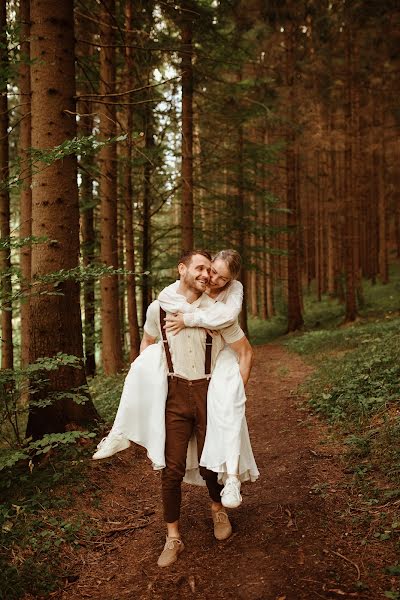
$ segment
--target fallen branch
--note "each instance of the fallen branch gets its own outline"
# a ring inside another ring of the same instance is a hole
[[[355,562],[341,554],[335,551],[331,551],[331,553],[341,558],[355,567],[357,571],[357,581],[359,581],[361,577],[360,569],[358,565]]]

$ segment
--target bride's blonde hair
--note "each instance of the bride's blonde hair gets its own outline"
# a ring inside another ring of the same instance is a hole
[[[233,280],[236,279],[239,275],[241,268],[241,259],[240,254],[236,251],[232,249],[225,249],[220,251],[213,257],[213,261],[217,259],[224,260],[228,267]]]

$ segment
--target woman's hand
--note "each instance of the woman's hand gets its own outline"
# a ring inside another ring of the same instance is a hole
[[[216,330],[214,330],[206,329],[206,332],[213,338],[215,338],[220,335],[220,331]]]
[[[183,313],[179,312],[173,315],[168,315],[165,319],[165,328],[166,332],[171,333],[175,335],[185,328],[184,320],[183,317]]]

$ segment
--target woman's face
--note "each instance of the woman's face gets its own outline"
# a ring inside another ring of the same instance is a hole
[[[226,262],[222,259],[217,258],[212,262],[211,267],[210,279],[209,283],[209,287],[214,290],[222,290],[225,286],[231,282],[232,278],[229,268]]]

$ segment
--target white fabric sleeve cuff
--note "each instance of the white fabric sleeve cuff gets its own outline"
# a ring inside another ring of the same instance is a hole
[[[195,316],[195,312],[190,313],[188,312],[189,313],[184,313],[183,318],[184,323],[186,327],[194,327],[198,326]]]

